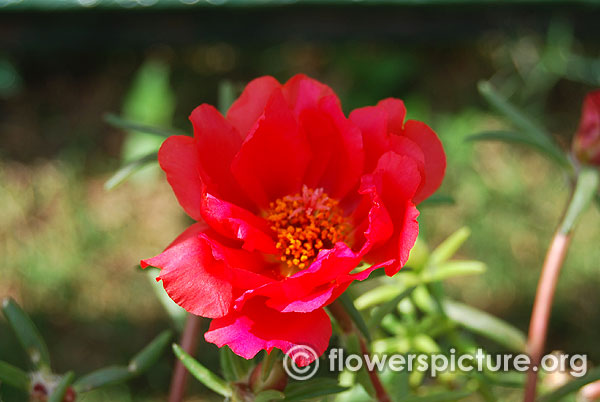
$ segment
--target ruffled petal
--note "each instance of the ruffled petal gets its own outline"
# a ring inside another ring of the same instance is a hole
[[[222,317],[229,313],[233,299],[239,295],[245,286],[256,287],[263,285],[272,280],[259,273],[264,265],[260,255],[226,247],[210,237],[207,233],[204,224],[195,224],[190,227],[171,244],[164,252],[157,256],[141,262],[142,267],[153,266],[161,269],[161,273],[157,280],[162,280],[166,292],[175,302],[190,313],[211,318]]]
[[[241,240],[243,243],[242,247],[249,251],[258,250],[266,253],[273,254],[278,252],[275,245],[269,223],[264,219],[255,215],[250,211],[218,198],[206,192],[202,199],[201,213],[205,222],[218,233],[231,239]]]
[[[375,247],[365,255],[365,261],[377,263],[394,259],[395,263],[386,267],[386,274],[392,276],[407,262],[410,251],[413,246],[418,234],[418,225],[417,218],[419,214],[412,200],[420,184],[421,178],[417,162],[408,156],[400,155],[390,151],[382,155],[373,174],[372,182],[376,184],[377,191],[394,225],[393,235],[384,243]]]
[[[227,114],[227,120],[235,127],[242,137],[246,137],[263,113],[266,105],[272,94],[276,89],[281,88],[280,83],[274,78],[270,76],[264,76],[255,79],[249,82],[240,96],[231,106]]]
[[[158,156],[158,160],[161,167],[166,173],[167,179],[172,188],[179,203],[190,217],[196,220],[200,220],[201,216],[200,211],[203,185],[200,173],[200,160],[198,150],[194,138],[186,136],[171,136],[165,140],[159,150]]]
[[[446,156],[441,142],[438,137],[432,129],[424,123],[413,120],[407,120],[404,126],[404,130],[402,135],[411,140],[419,146],[423,152],[425,161],[425,168],[424,183],[415,196],[415,203],[419,203],[427,198],[431,195],[438,189],[442,182],[445,174],[446,164]]]
[[[264,113],[255,126],[254,131],[249,134],[232,164],[232,171],[239,184],[249,197],[258,205],[263,208],[267,208],[270,201],[299,191],[306,168],[310,159],[310,151],[306,137],[286,103],[280,91],[276,90],[267,104]]]
[[[306,269],[280,281],[270,283],[258,288],[248,290],[239,298],[235,302],[236,309],[240,308],[251,299],[258,297],[267,297],[266,305],[282,312],[306,312],[313,311],[332,302],[341,292],[336,290],[341,284],[338,279],[350,273],[360,262],[363,254],[354,252],[345,244],[340,242],[335,245],[333,249],[321,251],[314,262]]]
[[[401,155],[409,156],[418,162],[422,177],[422,182],[415,196],[415,202],[419,203],[435,192],[441,183],[445,172],[446,160],[442,145],[436,134],[426,124],[412,120],[404,121],[406,110],[402,101],[397,99],[390,98],[380,101],[376,107],[367,107],[355,110],[350,114],[350,118],[361,130],[363,137],[365,157],[365,172],[371,172],[382,154],[388,151],[393,151]]]
[[[229,315],[212,321],[209,330],[205,334],[205,339],[209,342],[214,343],[219,347],[227,345],[237,354],[247,359],[253,358],[261,349],[270,352],[274,347],[286,353],[295,347],[294,352],[299,356],[295,363],[301,366],[308,365],[317,357],[323,354],[327,348],[332,331],[330,319],[322,308],[309,313],[281,313],[264,305],[264,300],[258,298],[246,303],[241,311],[232,311]],[[300,355],[303,346],[308,347],[317,353],[315,357],[312,352]]]
[[[250,205],[249,201],[240,189],[230,170],[230,166],[242,143],[242,138],[237,130],[211,105],[203,104],[195,109],[190,116],[190,120],[193,124],[195,137],[199,155],[201,168],[199,172],[203,182],[211,192],[224,199],[246,207]]]
[[[387,240],[393,235],[394,229],[394,224],[388,212],[378,189],[382,187],[382,176],[369,174],[361,177],[361,183],[358,193],[363,195],[360,203],[353,213],[351,218],[354,222],[354,229],[350,236],[353,240],[353,244],[365,253],[369,251],[375,246]]]

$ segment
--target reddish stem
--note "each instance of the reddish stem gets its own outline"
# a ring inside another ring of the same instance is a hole
[[[588,384],[581,389],[580,394],[584,401],[595,401],[600,399],[600,380],[596,381]]]
[[[360,345],[361,353],[365,362],[364,366],[368,373],[371,382],[376,393],[377,400],[380,402],[390,402],[391,400],[379,378],[378,373],[374,370],[369,370],[366,361],[366,356],[370,356],[370,352],[368,348],[367,341],[357,329],[344,307],[339,301],[337,301],[328,306],[329,310],[336,320],[345,334],[349,334],[354,333],[358,337]]]
[[[180,347],[193,357],[196,354],[201,326],[201,317],[190,314],[188,315],[183,333],[180,340]],[[185,394],[188,376],[188,371],[178,358],[176,360],[173,374],[172,376],[168,402],[181,402]]]
[[[563,233],[557,231],[548,250],[542,269],[541,276],[538,285],[531,318],[529,330],[529,335],[527,347],[531,362],[527,378],[527,382],[525,390],[524,402],[534,402],[536,394],[537,375],[544,348],[551,308],[554,294],[561,267],[566,256],[571,237],[571,233]]]

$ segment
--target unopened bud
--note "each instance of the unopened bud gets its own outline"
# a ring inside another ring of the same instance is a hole
[[[283,362],[278,360],[273,366],[265,379],[263,381],[262,362],[255,367],[250,376],[250,387],[255,394],[261,391],[268,390],[272,390],[283,391],[287,384],[288,379],[283,367]]]

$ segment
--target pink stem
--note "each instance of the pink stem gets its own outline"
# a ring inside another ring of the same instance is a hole
[[[562,233],[558,230],[553,239],[545,259],[540,279],[538,285],[531,318],[529,330],[528,347],[528,352],[531,359],[531,363],[528,374],[524,398],[524,402],[534,402],[536,394],[537,376],[539,367],[544,349],[545,342],[553,298],[561,267],[566,256],[571,237],[571,233]]]
[[[190,314],[188,315],[183,333],[180,340],[180,347],[193,357],[196,354],[201,326],[201,317]],[[168,402],[181,402],[185,394],[188,376],[188,371],[178,358],[176,360],[173,374],[172,376]]]
[[[336,320],[345,334],[355,333],[359,340],[362,356],[363,354],[363,359],[370,354],[366,340],[356,328],[351,318],[342,305],[338,300],[327,307]],[[365,368],[367,371],[371,382],[376,393],[377,401],[382,402],[390,402],[391,400],[379,378],[378,373],[374,370],[368,370],[366,363]]]

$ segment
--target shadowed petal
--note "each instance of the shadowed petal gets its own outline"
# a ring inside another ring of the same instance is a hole
[[[165,140],[160,148],[158,155],[158,160],[161,167],[166,173],[167,179],[173,190],[178,201],[189,216],[196,220],[201,220],[200,208],[201,206],[203,184],[201,180],[200,169],[200,159],[195,139],[187,136],[171,136]]]
[[[276,90],[269,101],[262,116],[257,123],[253,132],[248,135],[232,165],[232,171],[239,184],[249,197],[260,207],[267,208],[270,201],[286,195],[298,192],[301,186],[303,177],[310,158],[310,153],[306,137],[300,128],[279,90]]]
[[[333,198],[342,199],[351,189],[356,188],[363,170],[363,162],[364,158],[362,136],[360,130],[344,116],[336,96],[327,96],[320,101],[317,107],[304,110],[300,116],[300,121],[307,135],[311,150],[312,158],[307,170],[304,181],[310,188],[324,188],[328,195]]]
[[[246,207],[251,205],[240,189],[230,170],[230,166],[242,143],[242,138],[237,130],[211,105],[203,104],[195,109],[190,116],[194,129],[194,135],[197,145],[201,168],[199,172],[203,182],[209,190],[224,199]]]
[[[271,230],[268,222],[264,219],[255,215],[251,212],[233,204],[218,198],[206,192],[202,199],[202,207],[201,211],[204,221],[209,225],[217,232],[226,237],[243,241],[243,248],[249,251],[258,250],[263,252],[272,254],[277,253],[274,240],[271,236]]]

